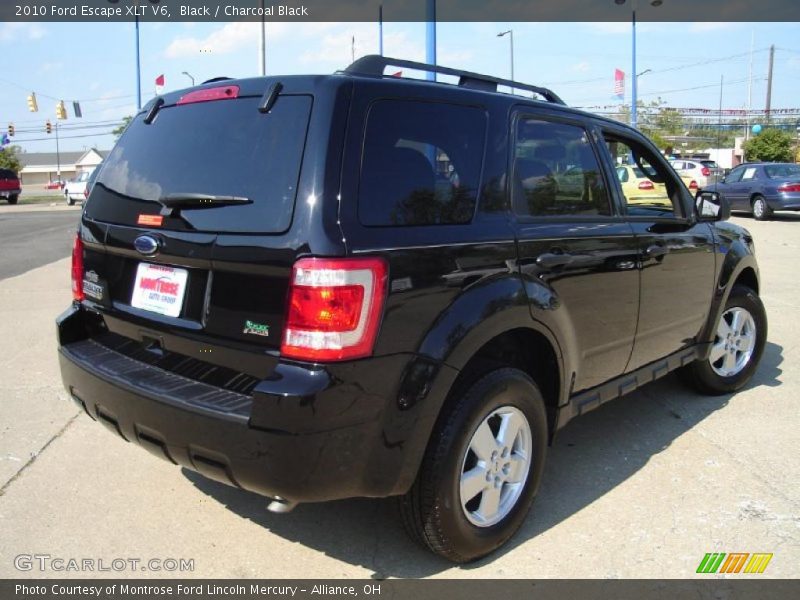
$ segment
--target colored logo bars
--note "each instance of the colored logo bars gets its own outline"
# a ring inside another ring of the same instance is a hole
[[[773,557],[773,553],[706,553],[696,570],[697,573],[710,574],[719,573],[736,574],[740,573],[759,574],[764,572],[767,566]]]

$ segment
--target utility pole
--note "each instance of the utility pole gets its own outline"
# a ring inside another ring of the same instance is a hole
[[[770,120],[773,74],[773,69],[775,46],[771,44],[770,49],[769,60],[768,75],[767,90],[765,110],[765,117],[768,124]]]
[[[384,55],[383,34],[383,8],[381,3],[379,6],[378,21],[379,19],[379,53],[382,57]]]
[[[436,0],[426,0],[426,63],[433,65],[437,65],[437,44],[436,5]],[[435,72],[427,72],[427,79],[431,81],[436,81],[437,77]]]
[[[57,156],[57,178],[59,182],[61,182],[60,161],[59,135],[59,123],[57,118],[55,125],[56,140]]]
[[[721,75],[720,84],[719,107],[718,123],[717,144],[717,152],[714,158],[718,163],[722,155],[721,154],[722,119],[723,93],[724,77],[725,76]]]
[[[355,36],[352,36],[351,41],[351,62],[355,62]]]

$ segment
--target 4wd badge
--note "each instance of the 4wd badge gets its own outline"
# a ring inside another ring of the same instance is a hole
[[[265,324],[256,323],[246,319],[244,330],[243,328],[243,334],[250,334],[265,337],[269,337],[269,326]]]

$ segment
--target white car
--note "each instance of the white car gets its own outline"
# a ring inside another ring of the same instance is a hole
[[[76,201],[83,201],[86,197],[87,183],[88,183],[93,172],[85,171],[82,172],[76,177],[67,182],[64,188],[64,194],[68,204],[73,206]]]

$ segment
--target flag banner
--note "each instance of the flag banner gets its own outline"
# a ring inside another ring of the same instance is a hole
[[[620,100],[624,99],[625,91],[625,73],[619,69],[615,69],[614,78],[614,96]]]
[[[156,93],[157,95],[162,93],[164,89],[165,83],[165,76],[162,74],[155,78],[155,87]]]

